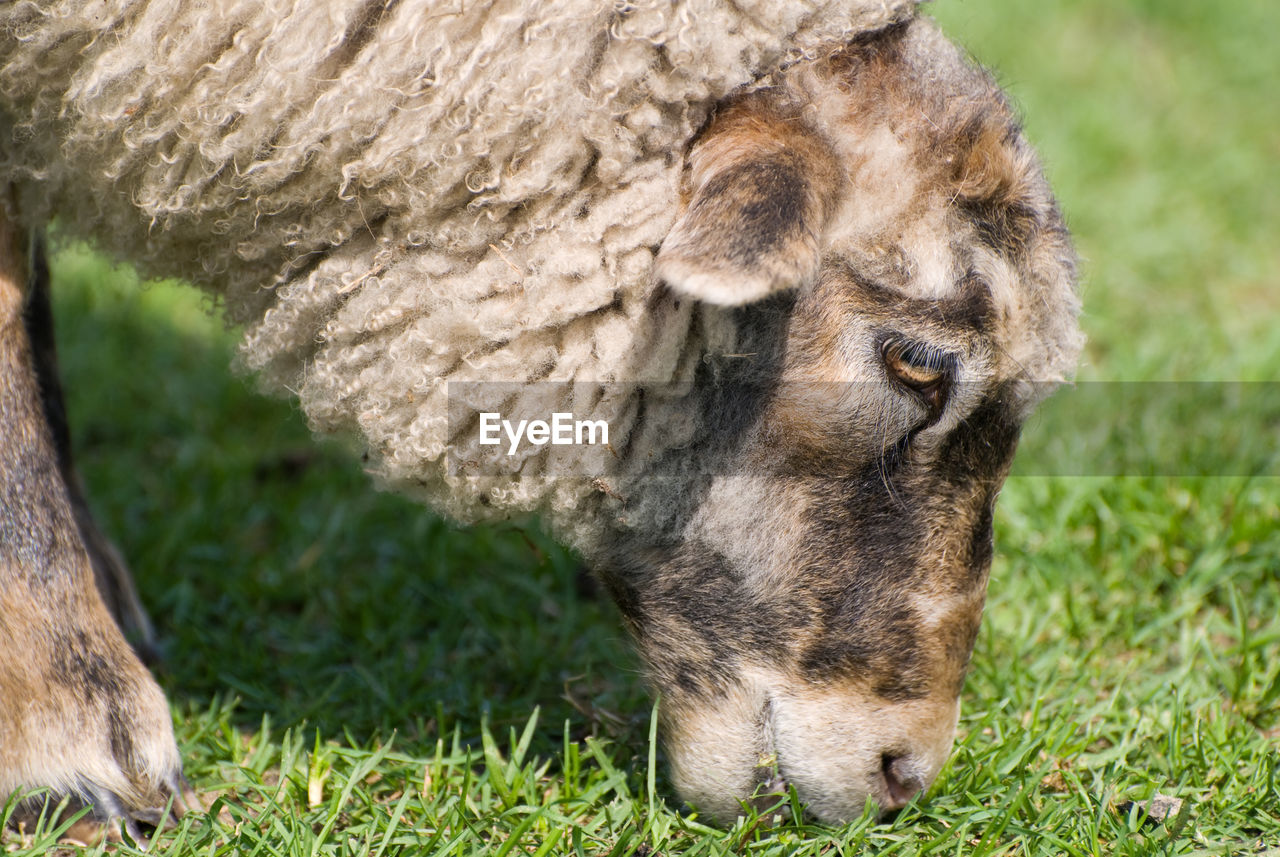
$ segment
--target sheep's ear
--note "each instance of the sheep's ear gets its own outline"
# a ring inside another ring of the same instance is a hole
[[[727,306],[747,304],[780,291],[807,286],[817,274],[821,255],[820,240],[841,171],[828,147],[794,118],[783,115],[758,96],[739,103],[717,118],[691,152],[686,177],[687,205],[663,243],[656,261],[656,274],[674,290],[707,302]]]

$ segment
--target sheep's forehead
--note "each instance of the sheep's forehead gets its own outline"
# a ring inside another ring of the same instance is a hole
[[[977,266],[1000,315],[1007,315],[1017,299],[1015,266],[988,247],[983,246],[960,212],[955,185],[944,164],[927,163],[928,136],[919,130],[917,121],[908,133],[888,121],[865,129],[846,122],[832,140],[847,171],[847,191],[842,194],[824,235],[825,254],[832,262],[848,265],[871,276],[880,285],[899,291],[912,300],[943,300],[957,297],[962,289],[972,286],[966,276]]]
[[[971,65],[926,22],[918,22],[897,35],[878,39],[796,74],[790,84],[801,92],[810,122],[828,142],[845,172],[845,186],[823,236],[827,258],[863,271],[882,286],[901,291],[906,298],[927,301],[954,299],[978,285],[991,305],[989,335],[997,351],[1007,356],[1006,370],[1035,380],[1054,381],[1069,373],[1079,347],[1072,252],[1045,178],[1007,103],[989,76]]]

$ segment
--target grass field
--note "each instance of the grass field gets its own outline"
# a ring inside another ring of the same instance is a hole
[[[146,287],[81,250],[65,250],[56,261],[60,345],[82,470],[103,523],[130,559],[167,651],[162,673],[191,782],[217,801],[209,818],[192,814],[155,844],[166,855],[524,854],[1280,855],[1280,479],[1273,476],[1200,478],[1015,476],[1001,496],[989,606],[966,689],[956,753],[934,787],[888,824],[867,818],[838,829],[801,824],[793,816],[745,819],[731,831],[709,830],[674,799],[651,741],[651,706],[614,611],[581,582],[577,561],[533,526],[458,530],[400,499],[371,491],[357,461],[338,447],[314,444],[291,405],[259,397],[229,370],[235,341],[196,294],[166,284]],[[1085,260],[1085,327],[1091,339],[1079,377],[1092,381],[1280,380],[1280,120],[1278,116],[1280,5],[1262,0],[1003,0],[940,0],[931,10],[998,75],[1024,109],[1029,134],[1041,148]],[[2,839],[13,855],[50,853],[53,831]],[[1181,811],[1160,822],[1135,805],[1161,794],[1181,799]]]

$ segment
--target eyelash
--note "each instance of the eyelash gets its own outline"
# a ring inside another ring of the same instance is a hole
[[[931,420],[937,418],[944,409],[950,389],[957,361],[953,354],[928,344],[887,336],[881,343],[879,350],[881,360],[890,378],[916,396],[929,408]]]

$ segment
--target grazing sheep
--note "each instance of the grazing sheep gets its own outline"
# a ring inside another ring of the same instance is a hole
[[[682,794],[713,818],[732,819],[746,800],[793,786],[819,819],[857,817],[868,799],[896,808],[934,779],[951,746],[963,674],[980,617],[990,556],[991,513],[1024,417],[1048,383],[1069,373],[1079,347],[1072,249],[1047,185],[1000,92],[904,0],[638,2],[373,0],[319,5],[288,0],[19,0],[0,11],[0,173],[8,184],[0,244],[0,441],[6,450],[0,532],[28,534],[0,543],[0,792],[48,784],[94,803],[100,815],[143,819],[182,782],[162,698],[97,600],[49,435],[22,321],[24,228],[50,220],[152,274],[183,277],[214,294],[246,335],[240,357],[272,389],[295,392],[315,431],[357,437],[379,479],[465,521],[538,511],[593,564],[618,603],[659,690],[674,779]],[[608,445],[485,444],[491,414],[528,425],[559,413],[608,431]]]

